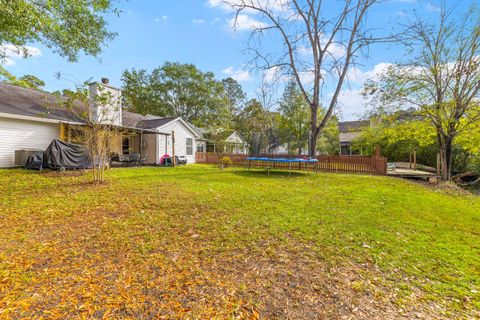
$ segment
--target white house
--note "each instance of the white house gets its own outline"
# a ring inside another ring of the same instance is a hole
[[[232,132],[225,132],[225,134],[229,134],[225,141],[225,152],[232,154],[248,154],[250,145],[248,143],[236,130]],[[216,152],[216,146],[214,141],[208,139],[210,135],[208,130],[190,125],[197,133],[196,142],[196,152],[200,153],[209,152]]]
[[[227,153],[238,154],[248,154],[249,145],[243,137],[236,131],[234,131],[229,135],[225,141],[226,143],[226,151]]]
[[[172,133],[168,136],[158,135],[156,139],[156,153],[156,163],[158,164],[161,157],[166,154],[172,156],[173,154],[178,155],[186,156],[187,160],[187,163],[195,163],[196,143],[196,139],[201,137],[194,128],[180,117],[167,117],[169,118],[154,117],[152,118],[139,121],[135,126],[145,129],[151,129],[159,132]],[[173,138],[175,140],[174,149],[172,142]]]
[[[36,152],[45,150],[54,138],[66,141],[74,141],[75,137],[71,129],[86,123],[74,113],[67,110],[59,102],[58,97],[50,93],[21,87],[0,82],[0,167],[11,167],[25,164],[15,158],[16,151],[29,152]],[[175,135],[175,155],[186,156],[188,163],[195,163],[196,139],[201,136],[187,123],[179,117],[167,118],[149,115],[143,115],[108,106],[91,104],[89,111],[90,116],[101,121],[99,114],[111,115],[121,137],[120,143],[112,146],[112,150],[120,154],[140,154],[141,158],[146,159],[146,164],[158,164],[164,154],[173,155],[172,139]],[[121,90],[109,85],[108,79],[103,78],[101,83],[95,82],[89,85],[92,99],[100,91],[110,93],[116,102],[121,103]]]
[[[0,83],[0,167],[11,167],[15,165],[15,150],[45,150],[53,139],[59,139],[64,133],[62,123],[80,123],[81,119],[63,109],[51,107],[59,104],[57,97],[51,94],[35,90],[20,87],[4,83]]]

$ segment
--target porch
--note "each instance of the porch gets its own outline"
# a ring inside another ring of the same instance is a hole
[[[171,134],[149,129],[145,129],[130,127],[116,126],[111,130],[115,130],[109,146],[110,147],[109,154],[113,166],[127,166],[154,165],[158,162],[157,155],[158,143],[157,143],[159,135],[167,137]],[[65,141],[73,143],[82,144],[82,133],[81,126],[77,124],[62,124],[60,138]]]

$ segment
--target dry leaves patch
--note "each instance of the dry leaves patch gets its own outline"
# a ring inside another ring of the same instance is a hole
[[[75,318],[96,319],[227,319],[325,319],[391,319],[419,317],[426,318],[440,317],[436,310],[405,310],[391,302],[390,293],[382,289],[381,282],[369,285],[369,279],[363,277],[362,267],[377,273],[372,266],[343,265],[335,266],[321,260],[307,244],[291,239],[285,242],[267,239],[253,243],[222,247],[221,227],[214,223],[222,223],[226,213],[196,203],[194,196],[188,196],[172,186],[131,185],[127,188],[119,182],[100,187],[84,184],[81,177],[55,177],[57,184],[31,191],[36,196],[13,205],[15,196],[24,195],[29,185],[17,185],[15,190],[3,188],[10,193],[2,196],[0,224],[0,318],[57,319]],[[200,220],[209,216],[211,223],[197,224]]]

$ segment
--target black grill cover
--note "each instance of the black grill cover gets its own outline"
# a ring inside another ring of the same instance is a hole
[[[47,168],[55,170],[72,169],[84,169],[92,167],[92,163],[85,147],[81,145],[74,144],[55,139],[52,142],[44,153],[43,160],[43,168]]]
[[[29,156],[26,162],[25,168],[27,169],[36,170],[42,170],[43,166],[43,153],[41,154],[36,154]]]

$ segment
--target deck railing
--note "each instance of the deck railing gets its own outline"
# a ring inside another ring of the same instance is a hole
[[[378,175],[387,175],[387,161],[385,157],[351,155],[353,156],[335,155],[333,156],[317,156],[318,163],[299,163],[291,164],[289,168],[299,170],[327,172],[348,173]],[[207,153],[202,153],[196,152],[196,163],[218,164],[222,156],[230,158],[235,166],[248,166],[248,162],[247,157],[259,157],[282,158],[298,158],[298,155],[279,155],[257,154],[253,155],[231,154]],[[252,167],[269,167],[277,169],[283,168],[288,169],[289,163],[283,163],[256,161],[251,163]]]

